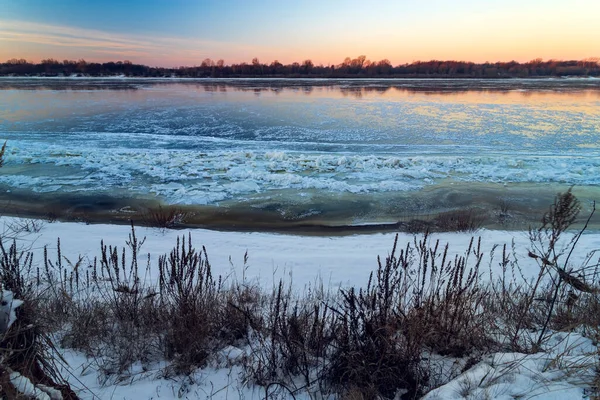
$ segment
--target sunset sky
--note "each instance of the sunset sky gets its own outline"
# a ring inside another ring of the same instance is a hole
[[[302,1],[272,0],[102,0],[0,0],[0,62],[16,57],[34,61],[51,57],[61,60],[83,58],[89,61],[127,60],[154,66],[199,65],[204,58],[224,59],[227,64],[248,61],[257,56],[261,62],[269,63],[275,59],[285,63],[310,59],[316,64],[340,64],[346,56],[354,57],[363,54],[373,61],[387,58],[395,65],[419,60],[442,59],[467,60],[476,62],[545,59],[580,59],[600,56],[600,31],[598,24],[600,0],[431,0],[427,1],[385,0],[376,1],[306,0]]]

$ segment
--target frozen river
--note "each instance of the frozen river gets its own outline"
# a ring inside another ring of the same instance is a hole
[[[235,210],[252,218],[356,225],[396,221],[409,215],[426,214],[462,207],[512,207],[524,213],[546,207],[553,194],[574,185],[576,193],[588,203],[600,195],[600,80],[351,80],[230,80],[30,79],[0,78],[0,139],[8,141],[6,163],[0,176],[2,198],[9,200],[64,203],[64,207],[118,208],[144,200],[203,208],[205,213]]]

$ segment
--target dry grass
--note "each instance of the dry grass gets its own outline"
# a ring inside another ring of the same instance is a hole
[[[58,371],[57,363],[62,361],[55,348],[48,327],[44,322],[45,318],[43,312],[39,306],[43,304],[43,300],[33,283],[25,277],[31,276],[33,253],[19,250],[14,240],[8,249],[0,239],[0,290],[5,293],[10,292],[14,298],[23,302],[15,311],[16,321],[6,329],[6,325],[0,333],[0,375],[4,376],[8,372],[17,372],[28,379],[35,385],[41,384],[59,390],[65,399],[77,399],[75,395]],[[6,398],[18,398],[11,383],[10,385],[0,387],[0,395]],[[2,312],[6,313],[11,308],[11,304],[2,299]]]
[[[600,337],[599,302],[596,287],[598,262],[591,256],[576,269],[567,262],[577,243],[574,239],[566,249],[557,249],[558,239],[577,217],[578,205],[570,193],[560,195],[543,220],[540,229],[531,231],[532,246],[530,256],[539,264],[539,274],[533,282],[525,280],[511,248],[494,249],[493,261],[500,264],[502,272],[483,283],[481,242],[473,238],[461,256],[450,257],[449,246],[432,240],[427,233],[400,247],[397,237],[386,259],[380,259],[368,282],[361,287],[347,287],[327,292],[317,287],[300,294],[293,291],[291,282],[279,282],[271,291],[245,279],[228,281],[213,275],[206,248],[194,246],[191,236],[180,236],[171,251],[158,259],[159,281],[147,280],[152,261],[142,255],[144,240],[137,238],[134,226],[124,248],[101,245],[98,257],[91,261],[67,260],[61,255],[60,242],[53,260],[46,252],[43,269],[34,270],[30,257],[17,251],[17,246],[1,247],[0,279],[4,286],[35,305],[32,315],[39,316],[39,335],[52,331],[62,336],[62,345],[81,350],[95,359],[108,380],[126,373],[133,362],[171,361],[165,375],[186,374],[215,360],[217,352],[230,344],[248,350],[241,360],[247,382],[262,386],[269,397],[306,393],[340,394],[354,399],[393,398],[400,390],[405,398],[416,398],[442,382],[433,378],[425,359],[430,354],[476,360],[483,354],[498,351],[538,351],[549,337],[543,331],[586,329]],[[435,224],[472,229],[476,224],[473,213],[440,217]],[[532,329],[543,330],[537,338],[527,334]],[[165,220],[178,213],[164,212]]]
[[[486,215],[484,211],[477,209],[459,209],[440,213],[429,219],[412,219],[401,225],[406,232],[417,234],[436,232],[462,232],[473,233],[480,229],[486,220]]]
[[[146,225],[166,229],[172,229],[185,222],[185,221],[188,216],[188,212],[179,207],[173,206],[163,206],[159,205],[158,207],[148,209],[141,214],[141,220]]]
[[[481,228],[485,220],[485,215],[481,210],[473,209],[461,210],[463,209],[442,213],[436,216],[434,220],[434,224],[435,230],[443,232],[447,231],[454,232],[474,232]]]

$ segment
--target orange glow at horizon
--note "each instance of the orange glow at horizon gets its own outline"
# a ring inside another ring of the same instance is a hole
[[[208,39],[201,35],[153,32],[144,34],[128,32],[110,32],[99,29],[75,27],[52,23],[0,19],[0,62],[15,58],[38,62],[44,58],[84,60],[96,62],[126,60],[147,65],[171,67],[199,65],[205,58],[224,59],[226,64],[249,62],[255,57],[267,65],[274,60],[287,64],[311,59],[315,65],[338,65],[347,57],[354,58],[365,54],[370,61],[388,59],[394,66],[415,61],[446,60],[481,62],[514,61],[525,62],[535,59],[579,60],[600,56],[600,31],[597,27],[597,17],[600,13],[600,2],[579,0],[567,5],[556,0],[548,0],[544,9],[529,3],[511,7],[497,7],[491,10],[471,6],[471,1],[463,0],[463,10],[454,13],[447,5],[442,13],[434,9],[419,10],[418,18],[403,17],[403,10],[410,8],[403,1],[382,3],[380,13],[370,15],[365,5],[356,4],[356,9],[335,9],[336,18],[311,14],[313,24],[307,24],[301,19],[270,25],[256,25],[254,30],[239,36]],[[444,3],[440,0],[431,0],[440,8]]]

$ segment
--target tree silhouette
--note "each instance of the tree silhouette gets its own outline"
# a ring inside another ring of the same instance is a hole
[[[253,58],[250,64],[244,62],[235,64],[226,65],[224,60],[220,59],[215,63],[211,58],[205,58],[199,66],[174,68],[152,67],[134,63],[128,60],[99,63],[88,62],[84,59],[59,61],[53,58],[47,58],[36,64],[28,62],[24,59],[12,58],[0,64],[0,76],[14,75],[19,76],[105,76],[120,75],[146,77],[230,77],[298,77],[303,76],[337,78],[368,77],[392,77],[403,78],[422,77],[493,78],[561,76],[567,75],[578,76],[600,76],[600,58],[594,57],[578,60],[544,60],[537,58],[525,63],[521,63],[514,61],[489,63],[479,63],[451,60],[416,61],[395,66],[387,59],[372,62],[362,55],[355,58],[346,57],[340,65],[316,65],[309,58],[300,63],[283,64],[276,59],[268,65],[260,62],[258,58]]]

